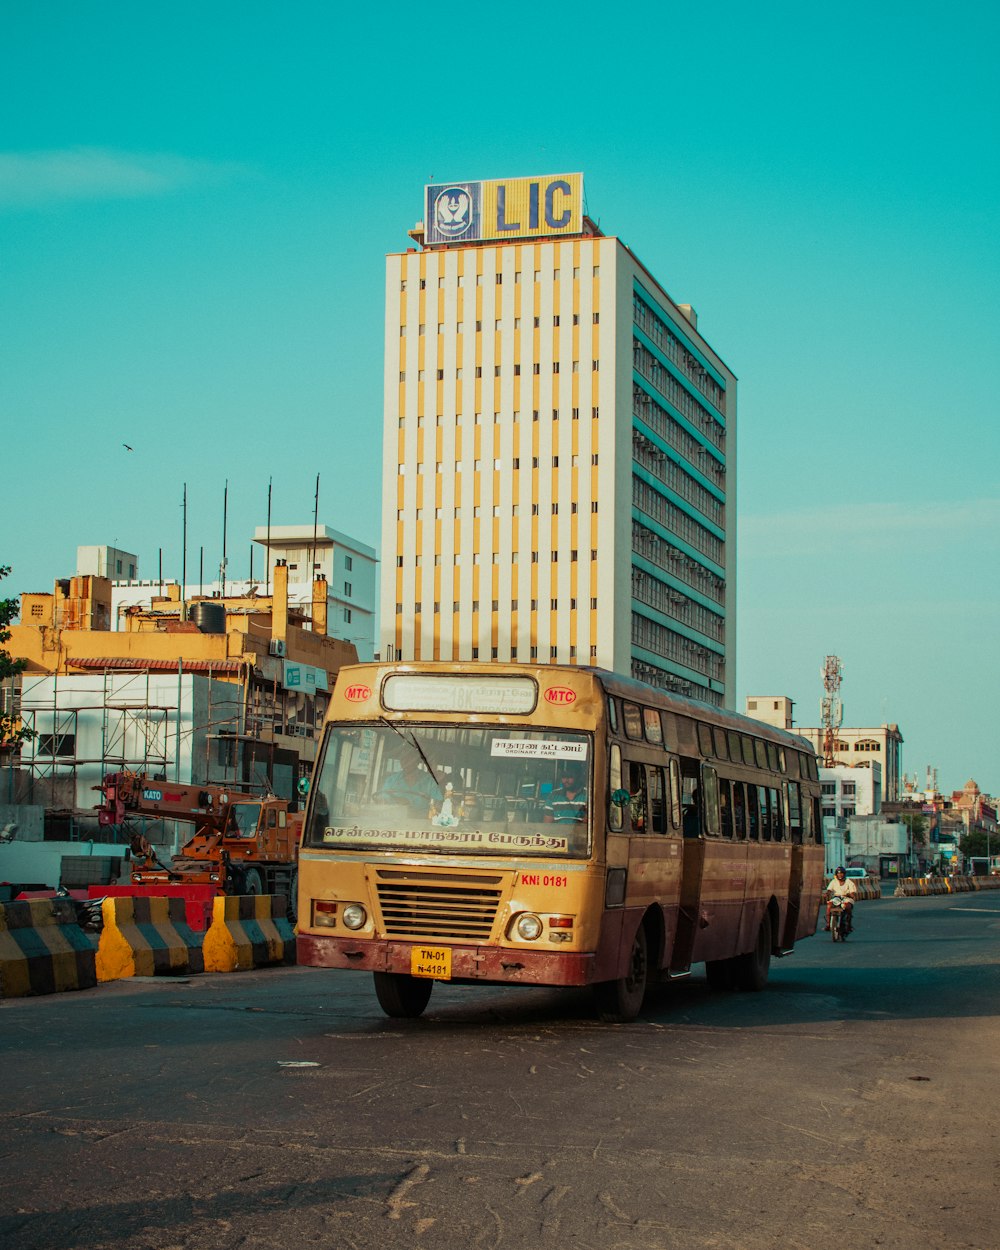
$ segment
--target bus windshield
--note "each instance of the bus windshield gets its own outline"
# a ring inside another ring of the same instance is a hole
[[[331,725],[313,782],[310,815],[304,843],[312,846],[504,855],[560,855],[584,857],[590,854],[591,772],[592,740],[587,734],[503,726],[479,727],[396,725],[386,721],[381,725]]]

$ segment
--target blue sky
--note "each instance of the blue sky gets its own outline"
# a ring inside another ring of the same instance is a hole
[[[824,655],[843,657],[845,724],[900,723],[907,772],[937,767],[944,790],[975,776],[984,789],[1000,792],[996,665],[1000,515],[996,366],[998,336],[998,7],[984,3],[638,4],[619,11],[581,2],[560,14],[384,4],[360,12],[327,3],[35,3],[7,0],[0,51],[0,389],[6,493],[0,561],[15,566],[5,593],[45,588],[74,570],[76,545],[108,542],[138,552],[144,575],[180,571],[182,483],[189,491],[189,570],[204,545],[206,571],[221,558],[223,483],[228,479],[230,573],[247,575],[251,529],[265,520],[268,476],[274,477],[274,523],[310,521],[315,473],[321,473],[320,521],[379,544],[384,253],[406,247],[425,181],[583,170],[590,214],[634,249],[676,300],[696,306],[700,329],[739,376],[739,695],[790,694],[801,725],[817,723]]]

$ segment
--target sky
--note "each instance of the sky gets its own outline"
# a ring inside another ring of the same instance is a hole
[[[318,3],[5,0],[0,55],[0,464],[4,466],[0,562],[13,568],[0,593],[45,590],[74,571],[78,544],[110,544],[138,553],[143,576],[180,576],[183,486],[188,490],[188,568],[218,569],[227,481],[229,576],[248,576],[252,529],[265,522],[270,480],[273,524],[311,524],[316,473],[320,475],[319,522],[379,546],[385,253],[407,247],[425,182],[583,171],[589,216],[630,246],[675,300],[695,306],[701,332],[738,376],[738,697],[780,693],[796,700],[796,724],[818,725],[824,656],[842,657],[844,725],[899,724],[907,774],[934,769],[945,792],[974,777],[985,791],[1000,793],[997,666],[1000,528],[998,391],[1000,240],[997,71],[1000,7],[991,3],[851,0],[835,5],[645,2],[617,9],[582,0],[565,11]]]

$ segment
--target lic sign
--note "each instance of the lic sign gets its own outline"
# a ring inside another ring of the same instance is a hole
[[[426,244],[462,243],[578,234],[582,231],[583,201],[582,173],[499,180],[434,184],[425,187],[424,223]]]

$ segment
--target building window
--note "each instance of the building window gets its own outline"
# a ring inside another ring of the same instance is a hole
[[[352,610],[346,607],[343,611],[343,618],[346,623],[350,623],[352,619]]]
[[[553,316],[553,327],[560,327],[560,317],[558,314]]]
[[[35,756],[52,758],[69,757],[75,755],[75,734],[63,733],[43,733],[38,735]]]
[[[345,556],[345,564],[344,566],[346,571],[351,571],[353,567],[353,561],[351,556]]]
[[[352,584],[349,582],[344,582],[344,591],[345,595],[350,596],[352,592]]]

